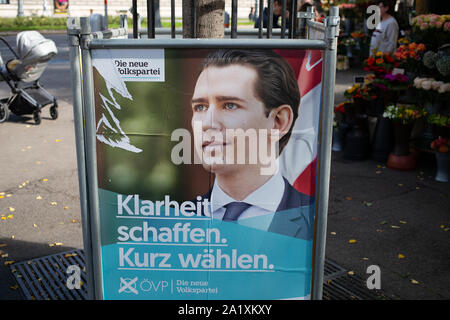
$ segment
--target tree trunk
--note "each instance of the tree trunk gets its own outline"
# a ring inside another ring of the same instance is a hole
[[[225,0],[195,0],[195,32],[194,37],[199,38],[224,38],[224,20]],[[192,0],[183,0],[183,38],[191,38],[191,6]]]

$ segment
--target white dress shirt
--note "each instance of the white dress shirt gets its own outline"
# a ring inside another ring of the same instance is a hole
[[[285,187],[285,183],[279,169],[277,173],[270,178],[267,182],[247,196],[242,202],[252,205],[242,213],[238,219],[238,224],[240,220],[242,220],[258,216],[264,216],[268,219],[262,219],[265,220],[263,229],[267,230],[273,217],[273,214],[277,209],[283,197]],[[226,210],[225,206],[232,202],[239,202],[228,195],[221,189],[216,179],[211,193],[210,206],[213,219],[217,219],[222,220]],[[261,220],[258,224],[261,229]]]

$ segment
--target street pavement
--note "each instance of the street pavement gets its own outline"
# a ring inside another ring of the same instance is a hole
[[[369,159],[364,161],[350,161],[343,159],[341,154],[334,152],[331,167],[329,207],[326,256],[362,278],[368,278],[367,266],[378,265],[381,271],[381,289],[387,297],[394,299],[450,299],[450,293],[450,184],[434,181],[435,168],[434,159],[430,154],[421,154],[416,170],[407,172],[396,171],[386,168],[384,164]],[[59,119],[51,120],[48,109],[44,109],[42,123],[36,126],[31,118],[12,116],[7,122],[0,124],[0,164],[0,216],[5,218],[0,221],[0,299],[21,299],[20,290],[16,288],[7,264],[13,261],[23,261],[73,249],[83,248],[74,132],[69,58],[65,34],[50,34],[45,36],[52,39],[57,43],[58,53],[42,76],[41,82],[45,88],[59,100]],[[354,69],[337,73],[336,88],[336,102],[343,101],[343,91],[352,84],[355,75],[362,74],[361,70]],[[7,97],[10,93],[8,87],[0,81],[0,97]],[[0,54],[8,61],[8,49],[0,46]],[[7,35],[6,40],[15,47],[15,38]]]

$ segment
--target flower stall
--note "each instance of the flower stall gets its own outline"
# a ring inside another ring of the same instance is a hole
[[[437,165],[442,162],[448,163],[450,156],[447,143],[450,139],[450,15],[429,14],[416,16],[411,21],[411,33],[399,39],[396,51],[392,53],[375,52],[363,61],[364,70],[368,73],[363,84],[356,84],[346,90],[345,115],[339,122],[346,122],[348,128],[343,150],[346,158],[346,150],[351,150],[353,154],[366,154],[369,148],[373,159],[385,161],[389,168],[400,170],[410,170],[416,167],[416,155],[421,154],[435,154]],[[367,136],[367,120],[376,117],[376,128],[370,131],[369,140]],[[436,174],[436,180],[443,181],[445,174]],[[360,160],[366,157],[349,156],[350,159]],[[354,39],[360,35],[354,34]],[[448,172],[442,169],[438,172]]]

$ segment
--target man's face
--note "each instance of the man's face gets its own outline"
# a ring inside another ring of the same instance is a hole
[[[195,129],[195,122],[201,130],[201,134],[194,134],[194,145],[198,156],[202,153],[204,168],[215,173],[225,173],[243,167],[234,160],[239,152],[245,152],[246,163],[248,163],[249,141],[245,144],[245,150],[237,150],[236,137],[231,136],[227,133],[227,129],[256,129],[256,133],[261,129],[268,131],[273,127],[273,119],[266,116],[263,102],[255,94],[255,82],[257,78],[257,71],[251,67],[242,65],[232,65],[223,67],[208,67],[199,75],[192,99],[192,108],[193,112],[192,125]],[[217,164],[210,165],[214,158],[224,160],[224,164]],[[269,137],[263,142],[269,148]],[[249,143],[260,144],[261,139]],[[233,155],[225,151],[233,149]],[[234,159],[228,158],[232,155]]]

